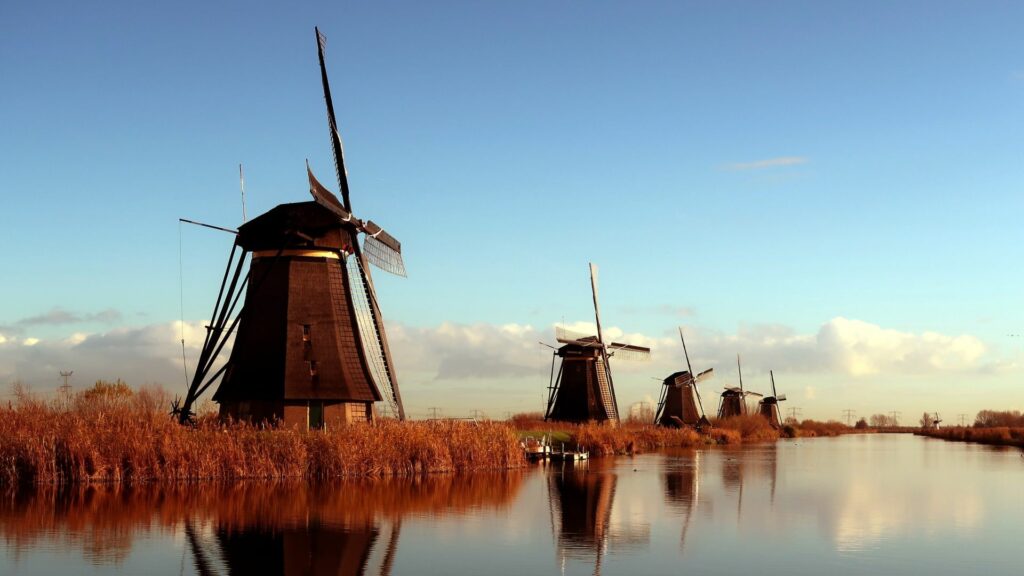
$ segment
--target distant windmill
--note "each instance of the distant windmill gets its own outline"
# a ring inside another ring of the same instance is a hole
[[[781,418],[778,403],[786,400],[785,395],[778,395],[776,389],[774,381],[773,373],[770,369],[770,374],[772,389],[772,396],[766,397],[761,400],[758,405],[758,412],[767,419],[773,428],[781,428]]]
[[[756,396],[760,398],[761,394],[745,391],[743,385],[740,357],[737,353],[737,365],[739,381],[739,387],[726,387],[720,397],[718,413],[718,418],[721,419],[748,414],[747,400],[747,396]]]
[[[619,415],[609,361],[612,356],[625,359],[647,360],[650,356],[650,348],[613,342],[606,345],[603,338],[598,297],[598,269],[592,262],[590,268],[591,283],[597,335],[584,335],[567,330],[560,326],[556,327],[556,340],[564,345],[554,350],[545,420],[576,422],[596,421],[618,423]],[[556,356],[562,358],[557,375],[554,371],[554,360]]]
[[[682,327],[678,327],[687,366],[687,370],[673,373],[664,379],[657,411],[654,422],[659,425],[670,427],[680,427],[687,426],[701,430],[710,427],[710,423],[706,417],[697,384],[714,376],[712,367],[694,376],[692,367],[689,359]]]
[[[943,421],[940,417],[938,412],[935,412],[934,418],[933,421],[933,427],[938,430],[940,423]]]

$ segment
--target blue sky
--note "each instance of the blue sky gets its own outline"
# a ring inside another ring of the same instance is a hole
[[[820,346],[786,366],[802,390],[804,413],[826,418],[855,400],[867,412],[897,396],[909,412],[923,389],[944,384],[942,406],[963,411],[1024,404],[1018,388],[1022,334],[1020,246],[1024,65],[1019,38],[1024,7],[1015,2],[729,2],[306,3],[292,7],[197,3],[151,7],[134,4],[7,3],[0,7],[0,238],[5,249],[0,294],[0,377],[46,389],[57,382],[26,359],[26,338],[55,343],[41,365],[48,369],[80,341],[206,317],[231,239],[195,227],[181,230],[184,310],[179,307],[179,216],[235,227],[241,222],[236,165],[244,163],[250,216],[283,202],[306,200],[304,159],[329,183],[332,169],[311,27],[318,24],[328,37],[328,67],[349,165],[355,212],[378,221],[402,241],[410,278],[377,278],[386,319],[430,339],[445,325],[491,330],[515,323],[551,340],[551,323],[590,320],[586,262],[600,264],[604,323],[650,338],[667,338],[684,322],[725,379],[730,345],[765,365],[750,365],[751,375],[772,367],[772,330],[816,338]],[[411,397],[428,405],[518,410],[545,384],[528,371],[448,380],[395,358]],[[820,348],[836,317],[882,329],[861,331],[840,351]],[[651,392],[639,372],[619,379],[620,404]],[[870,375],[851,370],[850,350],[883,355]],[[167,370],[138,366],[132,379],[166,381]],[[116,377],[113,361],[84,371],[83,378]],[[969,354],[950,342],[961,336],[976,339],[984,349]],[[885,330],[909,336],[895,344],[875,345]],[[828,365],[814,359],[824,354],[846,358]],[[534,361],[529,356],[505,359],[511,367]],[[960,357],[952,372],[937,358]]]

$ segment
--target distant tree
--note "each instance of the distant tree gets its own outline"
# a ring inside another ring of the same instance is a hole
[[[975,422],[975,427],[983,428],[992,427],[1024,427],[1024,415],[1019,411],[1005,411],[983,410],[978,412]]]
[[[872,427],[894,427],[897,425],[894,417],[883,414],[875,414],[870,417],[870,423]]]
[[[855,424],[855,429],[866,429],[869,427],[868,423],[866,419],[862,417]]]

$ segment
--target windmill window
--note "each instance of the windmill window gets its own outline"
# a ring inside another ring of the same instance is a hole
[[[315,377],[318,375],[318,365],[317,361],[313,360],[307,362],[309,370],[310,376]]]
[[[307,324],[302,324],[302,341],[308,343],[311,339],[311,325]]]

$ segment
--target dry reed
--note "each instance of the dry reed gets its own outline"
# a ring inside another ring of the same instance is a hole
[[[992,445],[1024,447],[1024,427],[1013,428],[1009,427],[948,427],[937,429],[920,429],[914,433],[918,435],[946,440],[968,442]]]
[[[780,432],[771,426],[766,418],[758,414],[740,415],[713,421],[714,429],[723,429],[738,432],[743,442],[751,442],[774,441],[779,438]]]
[[[326,431],[264,428],[245,424],[222,425],[214,418],[202,418],[195,428],[177,426],[161,409],[147,409],[138,396],[129,395],[112,398],[79,398],[68,406],[38,401],[26,395],[15,406],[0,409],[0,485],[184,480],[262,478],[302,478],[411,476],[439,472],[460,472],[514,468],[526,464],[514,428],[504,423],[447,421],[404,422],[384,420],[368,424],[355,424]]]

